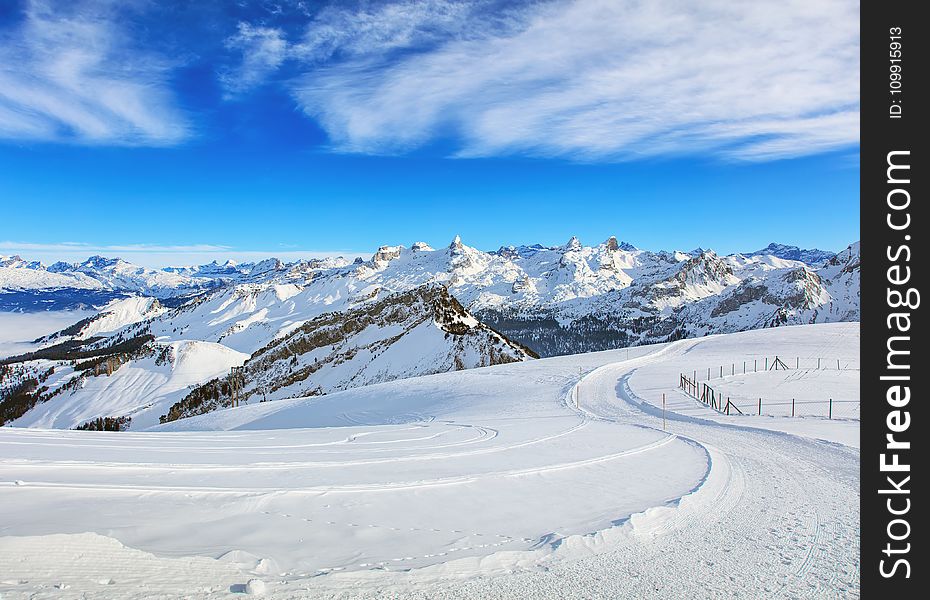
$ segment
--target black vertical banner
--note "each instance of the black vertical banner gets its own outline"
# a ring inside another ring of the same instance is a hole
[[[927,496],[916,491],[919,486],[927,490],[928,434],[925,386],[930,374],[925,358],[925,320],[922,295],[928,257],[922,240],[930,225],[930,213],[922,211],[928,173],[924,137],[928,134],[923,113],[929,109],[926,94],[927,23],[917,15],[920,2],[868,2],[861,7],[861,207],[862,242],[861,501],[861,553],[862,597],[867,598],[925,598],[930,569],[916,557],[926,555],[927,532],[924,526]]]

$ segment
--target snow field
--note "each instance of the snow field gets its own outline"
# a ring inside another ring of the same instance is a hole
[[[728,365],[759,360],[760,370],[767,356],[771,361],[774,356],[801,357],[802,363],[815,364],[816,358],[829,356],[840,360],[842,367],[857,365],[859,356],[859,324],[837,323],[777,328],[760,332],[744,332],[685,341],[689,345],[678,360],[651,363],[631,374],[628,380],[629,389],[652,407],[661,410],[663,392],[666,396],[666,410],[672,413],[716,422],[781,431],[834,442],[857,448],[859,444],[858,404],[859,398],[859,370],[794,370],[795,361],[786,359],[789,370],[773,370],[754,373],[727,375]],[[748,414],[723,416],[677,388],[680,373],[690,377],[697,370],[699,383],[707,383],[726,396],[730,391],[732,400]],[[724,377],[714,377],[706,382],[707,365],[724,365]],[[832,396],[835,400],[854,401],[834,404],[835,419],[828,421],[828,401]],[[791,398],[796,398],[796,417],[790,417]],[[763,415],[756,414],[760,396],[763,400]]]
[[[217,412],[133,434],[0,429],[0,515],[7,526],[0,541],[0,571],[14,579],[0,583],[0,592],[47,597],[152,597],[107,572],[103,557],[118,556],[130,577],[176,563],[191,595],[221,597],[245,591],[249,579],[264,582],[266,596],[454,598],[459,597],[534,598],[567,597],[854,597],[858,595],[858,453],[850,443],[857,421],[723,417],[675,390],[682,365],[753,351],[755,345],[859,348],[857,325],[817,325],[688,340],[665,345],[542,360],[393,382],[315,398],[284,400]],[[52,544],[73,556],[53,571],[41,549]],[[84,574],[115,579],[103,591]],[[664,424],[660,399],[663,391],[669,398]],[[191,564],[216,566],[192,575]],[[60,580],[72,587],[64,591],[51,587]]]

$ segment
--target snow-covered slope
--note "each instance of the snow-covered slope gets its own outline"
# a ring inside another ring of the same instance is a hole
[[[264,589],[264,598],[619,598],[854,598],[859,596],[859,464],[857,420],[808,417],[722,415],[677,390],[679,374],[701,366],[750,360],[761,353],[856,360],[859,348],[858,324],[831,324],[770,329],[511,364],[389,382],[316,397],[282,400],[215,412],[128,434],[0,428],[0,592],[5,597],[65,598],[242,597],[242,591]],[[839,397],[829,384],[805,390],[814,397]],[[842,390],[858,396],[857,378]],[[791,369],[780,372],[787,381],[802,373]]]
[[[243,353],[224,344],[229,322],[212,329],[216,341],[202,339],[210,336],[199,330],[195,341],[183,330],[174,341],[151,326],[166,312],[155,300],[138,298],[115,302],[109,310],[46,339],[49,345],[10,364],[3,378],[17,384],[31,377],[36,383],[27,389],[14,388],[0,394],[0,411],[12,425],[73,428],[100,417],[127,421],[119,427],[135,429],[151,425],[164,415],[168,421],[230,405],[234,380],[238,385],[240,402],[319,394],[402,378],[525,360],[534,357],[533,353],[503,337],[467,313],[443,285],[426,285],[345,311],[329,313],[298,323],[281,334],[265,326],[251,331],[250,336],[236,338],[238,345],[251,348]],[[259,303],[287,297],[289,289],[277,285],[266,298],[259,294]],[[247,363],[236,380],[231,379],[230,368]],[[108,335],[107,331],[120,321],[134,323]],[[257,300],[252,295],[239,301]]]
[[[473,317],[440,285],[426,285],[409,291],[389,295],[380,300],[343,312],[329,313],[308,321],[255,352],[245,364],[239,385],[238,394],[240,402],[248,402],[250,398],[264,400],[310,395],[316,395],[398,379],[520,361],[535,357],[531,352],[501,336]],[[166,421],[210,411],[230,403],[230,381],[217,379],[197,388],[171,409]]]
[[[219,344],[197,341],[183,341],[154,345],[124,363],[108,365],[104,363],[96,369],[75,370],[74,366],[60,363],[55,366],[55,372],[42,383],[48,390],[43,401],[24,415],[8,424],[15,427],[33,427],[71,429],[101,417],[126,418],[125,429],[141,429],[155,425],[171,406],[189,393],[191,389],[203,381],[229,372],[231,367],[240,365],[249,357]]]
[[[92,316],[77,322],[67,328],[53,334],[42,337],[37,341],[41,343],[58,343],[68,340],[86,340],[92,337],[114,332],[128,325],[163,314],[166,310],[157,299],[137,296],[113,300],[102,308],[99,312]]]

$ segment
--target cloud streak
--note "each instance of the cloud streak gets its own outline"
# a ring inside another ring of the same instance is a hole
[[[262,83],[279,68],[292,52],[281,30],[269,27],[256,26],[240,21],[237,33],[227,39],[225,44],[227,48],[241,53],[242,61],[237,67],[224,71],[220,76],[220,80],[226,91],[225,98],[232,99]]]
[[[108,2],[93,1],[70,4],[54,4],[33,0],[27,4],[23,22],[0,38],[0,137],[21,140],[61,141],[105,145],[171,145],[184,140],[191,132],[186,117],[176,108],[167,81],[171,66],[165,61],[134,49],[126,35],[116,25],[116,7]]]
[[[293,94],[304,111],[322,124],[338,151],[395,154],[451,137],[458,145],[457,156],[479,157],[515,154],[567,157],[579,160],[624,160],[661,155],[708,153],[729,159],[774,160],[852,147],[859,142],[858,4],[841,0],[740,3],[725,1],[686,3],[675,1],[576,0],[529,6],[508,21],[507,29],[483,35],[480,20],[471,19],[472,35],[455,34],[443,43],[390,60],[381,59],[371,43],[379,36],[366,33],[366,50],[311,70],[293,84]],[[384,47],[393,48],[390,36]],[[339,57],[338,45],[330,54]]]

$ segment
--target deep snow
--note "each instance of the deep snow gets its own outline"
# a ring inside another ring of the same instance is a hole
[[[398,381],[310,399],[284,400],[212,413],[138,433],[106,433],[0,428],[0,519],[5,525],[0,542],[0,590],[5,598],[35,594],[39,598],[190,596],[231,597],[256,578],[266,584],[268,597],[318,596],[489,597],[854,597],[858,595],[858,452],[853,441],[858,421],[721,416],[677,391],[678,374],[694,365],[759,352],[829,354],[850,360],[859,353],[857,323],[772,329],[623,350],[564,357]],[[660,393],[667,394],[664,432]],[[172,573],[169,581],[148,578],[156,573]]]

